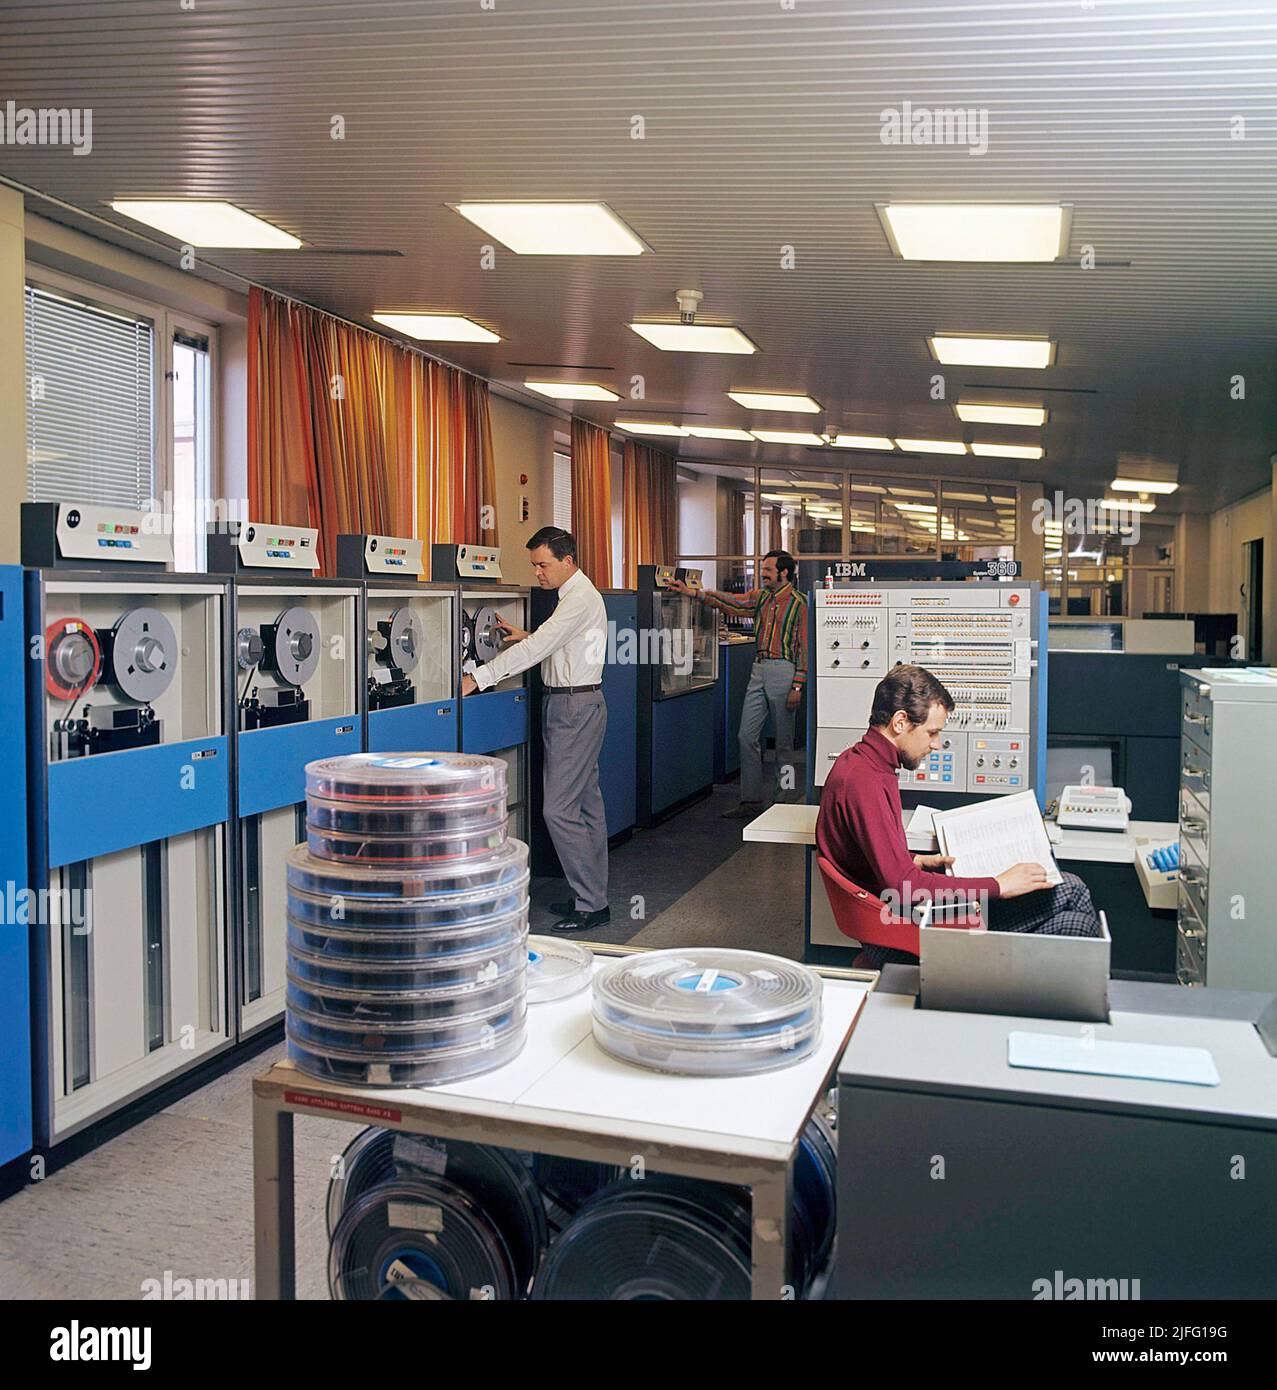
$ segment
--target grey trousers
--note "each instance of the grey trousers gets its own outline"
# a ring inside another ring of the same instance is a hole
[[[755,660],[745,694],[739,731],[740,765],[740,797],[742,802],[762,802],[764,781],[761,737],[769,709],[772,715],[776,742],[776,799],[790,799],[797,790],[797,769],[795,764],[793,740],[796,711],[787,709],[786,702],[794,680],[795,667],[792,662],[781,660]],[[780,780],[784,766],[791,767],[794,787],[783,790]]]
[[[604,804],[598,778],[598,760],[607,724],[607,708],[601,691],[546,695],[543,704],[544,767],[543,790],[543,815],[578,911],[598,911],[608,905],[608,842]]]

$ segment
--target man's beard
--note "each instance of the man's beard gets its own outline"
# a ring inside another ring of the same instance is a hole
[[[923,759],[921,757],[913,758],[910,757],[902,751],[898,750],[898,754],[901,765],[908,770],[916,770]]]

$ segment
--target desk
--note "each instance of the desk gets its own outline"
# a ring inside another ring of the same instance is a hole
[[[857,1213],[853,1240],[840,1240],[839,1296],[843,1298],[1033,1298],[1035,1280],[1139,1280],[1137,1297],[1186,1299],[1277,1296],[1277,1267],[1272,1258],[1277,1190],[1277,1058],[1270,1056],[1252,1022],[1230,1018],[1113,1011],[1109,1024],[1088,1025],[1097,1040],[1204,1047],[1212,1053],[1222,1084],[1209,1087],[1014,1068],[1007,1064],[1007,1037],[1013,1031],[1078,1035],[1078,1024],[915,1009],[913,995],[873,993],[867,1001],[839,1069],[839,1211]],[[1160,985],[1171,1004],[1187,992]]]
[[[1134,867],[1136,838],[1178,840],[1178,824],[1131,820],[1128,830],[1097,841],[1094,832],[1059,831],[1061,842],[1052,846],[1056,857],[1086,882],[1098,907],[1104,908],[1113,938],[1113,971],[1119,974],[1173,978],[1175,950],[1174,914],[1150,909]],[[806,847],[805,887],[808,958],[823,964],[848,964],[856,950],[838,930],[813,861],[818,805],[776,803],[743,827],[742,840],[792,844]],[[934,836],[909,834],[908,827],[912,810],[901,813],[909,849],[914,853],[936,852]]]
[[[381,1089],[343,1086],[309,1077],[285,1060],[253,1080],[253,1124],[256,1292],[260,1299],[294,1298],[293,1116],[307,1112],[419,1134],[473,1141],[630,1167],[640,1156],[649,1170],[743,1185],[752,1188],[752,1271],[754,1298],[781,1299],[786,1296],[791,1166],[796,1146],[817,1100],[823,1095],[874,977],[858,981],[825,979],[823,1036],[814,1054],[789,1067],[748,1077],[673,1077],[615,1060],[598,1048],[592,1036],[590,991],[529,1009],[527,1042],[521,1055],[491,1073],[436,1088]]]

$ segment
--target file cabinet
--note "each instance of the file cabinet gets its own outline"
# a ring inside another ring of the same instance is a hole
[[[1179,809],[1181,863],[1178,896],[1177,977],[1183,985],[1239,989],[1277,989],[1277,914],[1272,906],[1277,888],[1272,871],[1271,800],[1277,781],[1277,668],[1206,669],[1181,672],[1181,731]]]

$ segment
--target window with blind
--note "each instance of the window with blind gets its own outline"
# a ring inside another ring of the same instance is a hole
[[[35,501],[73,500],[140,508],[155,495],[154,422],[154,325],[149,321],[28,284],[25,293],[25,329],[27,380],[28,496]]]
[[[556,451],[553,460],[553,525],[565,531],[571,531],[572,523],[572,476],[570,455]]]

